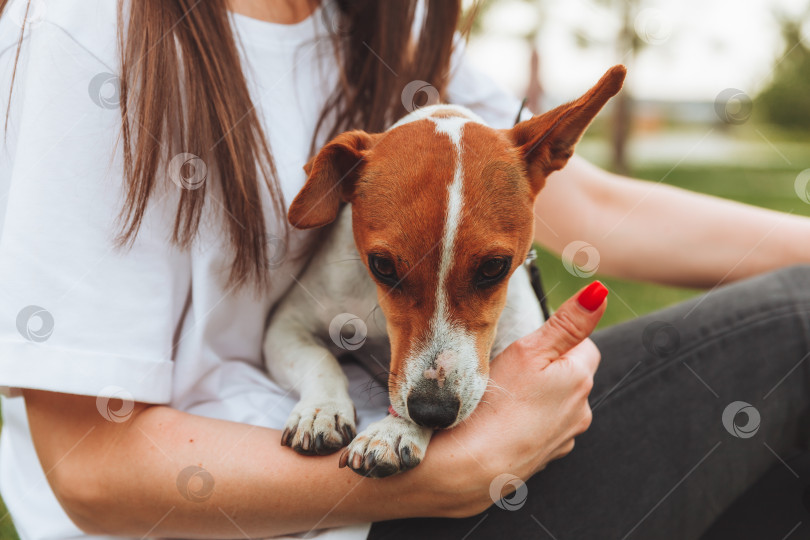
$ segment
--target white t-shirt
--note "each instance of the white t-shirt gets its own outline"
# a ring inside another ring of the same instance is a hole
[[[262,336],[267,312],[293,282],[301,264],[287,258],[272,268],[272,291],[257,298],[249,288],[235,289],[225,286],[230,256],[222,220],[227,219],[215,197],[208,197],[200,232],[191,250],[180,250],[169,243],[180,188],[164,177],[158,179],[161,190],[153,197],[134,245],[129,250],[114,249],[115,218],[123,203],[121,147],[116,145],[120,119],[114,84],[119,68],[116,41],[116,2],[112,0],[32,1],[34,23],[26,32],[17,70],[5,142],[0,145],[0,383],[4,424],[0,441],[0,490],[22,539],[83,538],[54,498],[32,445],[19,387],[165,404],[194,414],[281,429],[296,400],[268,379],[262,368]],[[305,182],[302,166],[306,161],[316,121],[337,75],[321,9],[305,21],[283,26],[232,14],[250,91],[267,134],[287,205]],[[457,56],[448,101],[468,106],[496,127],[510,127],[520,102]],[[17,1],[0,20],[0,117],[4,120],[19,29]],[[370,386],[370,377],[360,369],[349,365],[350,389],[358,411],[360,429],[386,414],[387,396]],[[321,538],[365,538],[369,524],[321,532]],[[310,233],[292,232],[287,252],[294,252]],[[268,234],[280,234],[275,216],[267,215]],[[100,415],[126,415],[126,411],[107,410],[100,399]],[[263,192],[263,204],[270,210],[269,193]]]

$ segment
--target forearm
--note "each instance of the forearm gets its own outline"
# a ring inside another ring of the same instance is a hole
[[[600,254],[599,272],[606,275],[682,286],[709,287],[793,264],[810,262],[810,250],[806,249],[806,239],[810,237],[810,219],[764,209],[684,190],[663,184],[636,180],[607,173],[581,160],[573,160],[565,169],[552,175],[538,200],[537,239],[559,254],[570,241],[581,240],[593,245]]]
[[[436,478],[453,467],[447,442],[435,446],[417,470],[385,480],[366,479],[338,466],[337,456],[303,457],[279,445],[280,434],[276,431],[191,415],[161,406],[138,405],[130,420],[119,425],[102,419],[95,409],[95,399],[75,396],[79,403],[64,408],[66,414],[89,419],[81,425],[67,420],[50,425],[65,425],[65,432],[53,431],[37,446],[40,458],[60,501],[77,524],[92,533],[152,537],[219,538],[263,537],[339,525],[421,515],[451,515],[459,510],[450,493],[444,498]],[[46,405],[41,398],[25,393],[33,432]],[[187,481],[180,473],[189,466],[203,467],[206,471]]]

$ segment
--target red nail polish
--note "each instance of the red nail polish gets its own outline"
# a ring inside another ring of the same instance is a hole
[[[578,297],[577,300],[580,305],[588,311],[593,312],[601,306],[608,294],[608,289],[599,281],[595,281],[583,290]]]

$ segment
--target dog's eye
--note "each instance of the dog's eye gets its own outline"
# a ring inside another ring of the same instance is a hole
[[[482,264],[478,272],[478,285],[483,286],[492,285],[504,277],[511,267],[511,259],[504,257],[499,257],[490,259]]]
[[[375,277],[384,283],[391,285],[395,285],[397,282],[396,268],[394,263],[391,259],[377,255],[371,254],[369,257],[369,266]]]

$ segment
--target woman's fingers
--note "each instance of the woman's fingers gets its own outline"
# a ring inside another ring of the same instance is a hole
[[[519,346],[533,350],[546,361],[546,365],[571,351],[586,340],[596,327],[606,308],[607,289],[601,282],[597,281],[580,290],[578,294],[564,302],[556,312],[536,331],[518,340]],[[587,355],[593,362],[593,355]],[[590,342],[590,346],[596,347]]]
[[[564,355],[567,359],[573,362],[579,363],[589,371],[593,375],[596,371],[601,360],[601,353],[595,344],[590,338],[587,338],[575,346]]]

